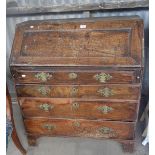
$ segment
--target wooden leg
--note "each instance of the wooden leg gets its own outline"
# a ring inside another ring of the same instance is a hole
[[[31,146],[36,146],[37,143],[36,142],[37,137],[33,136],[29,136],[31,135],[27,136],[28,140],[28,144]]]
[[[133,153],[135,150],[135,145],[133,141],[124,141],[120,142],[122,145],[123,150],[124,152],[128,152]]]
[[[26,151],[23,147],[18,137],[15,127],[14,128],[12,134],[12,139],[17,148],[18,148],[23,155],[26,155]]]

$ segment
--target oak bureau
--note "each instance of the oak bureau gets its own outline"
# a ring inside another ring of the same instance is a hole
[[[121,143],[125,151],[132,151],[134,146],[135,138],[135,131],[141,93],[141,89],[143,66],[143,21],[137,16],[132,17],[95,18],[85,19],[50,20],[36,21],[29,21],[21,23],[17,25],[14,39],[10,61],[10,67],[12,75],[14,78],[18,101],[22,112],[25,127],[29,145],[36,145],[36,139],[42,136],[76,136],[103,139],[111,139],[116,140]]]

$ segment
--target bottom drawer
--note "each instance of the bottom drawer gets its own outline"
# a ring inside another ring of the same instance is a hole
[[[134,133],[135,123],[125,122],[118,122],[93,120],[75,119],[51,119],[35,118],[33,119],[25,119],[24,122],[26,130],[28,134],[37,135],[59,136],[78,136],[83,137],[102,138],[122,139],[127,139],[129,140],[134,138]]]

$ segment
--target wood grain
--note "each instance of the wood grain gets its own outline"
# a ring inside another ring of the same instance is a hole
[[[60,136],[80,136],[84,137],[101,138],[123,139],[125,139],[129,140],[134,138],[134,123],[111,122],[105,121],[82,120],[80,119],[51,119],[47,118],[45,119],[41,119],[37,118],[39,119],[25,119],[24,122],[26,129],[27,134],[40,135],[53,136],[51,135]],[[107,128],[109,128],[113,131],[108,131],[104,133],[100,132],[100,129],[104,127]],[[50,130],[44,127],[46,125],[50,125],[54,126],[53,129]]]
[[[54,30],[41,31],[32,32],[34,31],[26,32],[24,34],[21,49],[21,56],[46,57],[46,56],[55,57],[87,57],[85,58],[92,57],[105,57],[109,56],[114,57],[121,57],[125,55],[127,53],[129,56],[129,45],[128,43],[130,34],[130,30],[97,30],[89,30],[89,27],[88,30],[74,30],[76,31],[70,30],[65,31],[63,30]],[[79,25],[74,25],[77,26]]]
[[[141,78],[141,74],[140,71],[123,71],[125,70],[120,71],[116,71],[110,70],[112,71],[106,70],[89,70],[81,70],[73,69],[75,70],[70,69],[69,71],[60,70],[54,71],[56,70],[50,71],[46,68],[42,70],[33,69],[35,70],[20,70],[18,69],[14,70],[14,77],[17,83],[35,83],[33,84],[42,83],[46,83],[54,85],[57,84],[59,85],[64,84],[90,84],[88,83],[95,84],[100,84],[105,83],[114,84],[121,83],[119,84],[132,83],[139,83]],[[105,76],[110,76],[109,80],[105,78],[104,82],[96,78],[97,75],[101,75],[99,74],[105,74]],[[47,76],[46,80],[37,78],[36,76],[39,74],[43,74],[51,76],[50,77],[49,79]],[[74,74],[76,74],[76,77],[72,79],[69,75],[73,73]]]
[[[43,97],[62,98],[81,98],[86,99],[84,98],[91,99],[122,99],[133,100],[137,100],[139,99],[140,87],[139,85],[116,85],[117,84],[113,85],[99,85],[101,86],[95,85],[70,85],[72,86],[66,85],[57,85],[59,86],[53,85],[32,85],[29,84],[25,85],[16,85],[16,87],[17,95],[20,97]],[[105,96],[106,94],[106,89],[108,89],[107,91],[109,94],[109,96]],[[100,93],[103,89],[103,94],[105,91],[105,95]]]
[[[20,98],[19,101],[24,117],[42,117],[63,118],[77,118],[92,119],[113,120],[131,121],[135,121],[136,118],[137,104],[136,102],[122,101],[117,102],[115,101],[80,101],[73,99],[57,99],[45,98],[47,99],[39,98]],[[50,110],[42,109],[40,106],[44,104],[48,105]],[[109,112],[106,108],[108,108],[112,108]],[[100,110],[103,108],[106,110]]]
[[[140,67],[142,64],[142,52],[143,40],[142,42],[143,34],[143,23],[141,19],[136,17],[132,17],[128,19],[122,18],[113,18],[113,21],[109,18],[76,19],[70,20],[48,21],[40,21],[26,22],[18,25],[17,27],[12,50],[11,65],[22,66],[88,66],[106,66],[131,67],[135,66]],[[86,28],[81,28],[83,26]]]

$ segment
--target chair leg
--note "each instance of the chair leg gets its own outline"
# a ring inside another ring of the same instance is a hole
[[[17,148],[18,148],[23,155],[26,155],[26,151],[23,147],[19,139],[15,128],[14,127],[12,134],[12,139]]]
[[[11,98],[7,87],[6,94],[6,98],[7,104],[6,102],[8,110],[10,110],[11,119],[13,128],[12,135],[11,136],[14,143],[19,150],[23,155],[26,155],[26,151],[23,147],[18,137],[15,126],[14,122],[13,113],[12,105]]]

